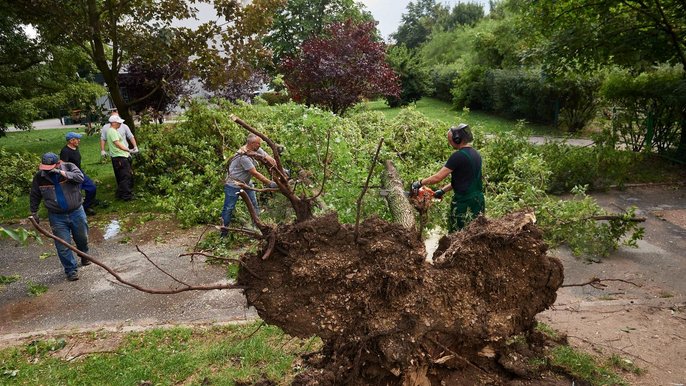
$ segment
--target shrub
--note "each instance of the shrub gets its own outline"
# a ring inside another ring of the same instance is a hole
[[[34,155],[26,153],[13,153],[0,148],[0,163],[2,166],[0,169],[0,178],[3,182],[0,186],[0,207],[13,203],[17,197],[24,195],[30,191],[33,176],[37,170],[37,167],[40,162],[40,158]]]
[[[266,101],[268,105],[274,105],[286,103],[290,102],[290,98],[287,93],[279,92],[266,92],[259,95],[259,97]]]
[[[661,65],[652,71],[642,73],[636,76],[627,70],[619,69],[612,70],[602,86],[601,93],[607,101],[611,109],[612,130],[619,139],[635,151],[650,151],[654,149],[661,153],[666,152],[679,142],[681,132],[686,124],[684,120],[686,101],[686,79],[682,66]]]
[[[440,100],[447,102],[451,102],[453,99],[453,95],[451,91],[455,85],[454,83],[460,74],[460,73],[456,65],[436,65],[429,70],[429,74],[432,86],[434,91],[432,96]]]

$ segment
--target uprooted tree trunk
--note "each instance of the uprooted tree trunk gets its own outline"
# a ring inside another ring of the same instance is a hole
[[[391,160],[385,161],[385,168],[381,176],[382,185],[387,202],[393,221],[401,225],[408,230],[412,230],[416,229],[416,223],[413,209],[408,199],[405,195],[402,180]]]

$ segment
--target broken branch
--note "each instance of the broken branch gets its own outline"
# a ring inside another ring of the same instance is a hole
[[[368,189],[370,180],[377,162],[378,156],[384,140],[382,137],[379,142],[374,156],[371,163],[369,172],[364,186],[358,198],[357,203],[356,221],[354,234],[355,236],[356,241],[358,237],[358,232],[359,224],[361,209],[362,200],[365,194]]]
[[[573,284],[564,284],[559,287],[582,287],[588,285],[593,287],[597,289],[603,289],[607,286],[601,283],[603,282],[614,281],[621,282],[633,285],[637,287],[641,287],[643,286],[629,281],[621,279],[602,279],[594,277],[588,281],[583,283]]]
[[[232,289],[243,289],[244,287],[236,285],[232,285],[224,284],[220,285],[198,286],[188,286],[181,288],[169,290],[160,290],[147,288],[123,279],[118,273],[111,268],[92,256],[79,250],[64,240],[54,235],[50,232],[40,226],[33,217],[28,217],[29,220],[37,231],[45,236],[58,242],[74,252],[81,257],[104,269],[118,281],[127,286],[143,292],[154,294],[174,294],[189,291]]]

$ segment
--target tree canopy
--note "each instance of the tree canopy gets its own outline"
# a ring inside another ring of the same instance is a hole
[[[350,19],[345,22],[331,24],[320,37],[314,37],[305,41],[297,55],[285,59],[282,67],[284,78],[290,94],[294,100],[324,107],[337,114],[341,114],[364,98],[370,98],[387,95],[398,95],[400,91],[398,77],[386,61],[385,45],[375,40],[376,27],[373,22],[356,23]]]
[[[373,20],[371,14],[365,10],[363,5],[353,0],[288,0],[277,10],[272,27],[264,39],[265,46],[272,50],[274,63],[278,66],[282,59],[295,54],[305,40],[314,36],[321,35],[327,25],[336,22],[343,22],[350,19],[360,22]]]
[[[47,43],[77,46],[86,54],[102,74],[113,102],[129,125],[133,124],[129,111],[130,106],[137,104],[141,100],[125,100],[119,88],[119,74],[132,57],[146,58],[149,64],[166,65],[170,63],[188,63],[192,58],[192,66],[187,67],[200,77],[211,78],[214,83],[229,82],[228,75],[249,78],[249,73],[227,73],[223,68],[228,63],[243,61],[257,63],[268,58],[267,51],[261,47],[261,36],[270,24],[272,11],[281,0],[256,0],[245,6],[234,0],[216,0],[212,2],[218,15],[227,21],[221,25],[215,21],[205,22],[193,30],[173,25],[174,20],[194,18],[198,12],[191,1],[175,0],[156,1],[150,0],[125,0],[69,2],[58,0],[17,0],[9,4],[24,23],[34,25],[39,32],[41,39]],[[158,85],[167,80],[162,76]]]
[[[48,45],[28,35],[25,28],[9,10],[3,6],[0,10],[0,135],[4,134],[10,124],[21,129],[30,128],[32,121],[44,115],[50,110],[58,110],[68,103],[75,107],[104,93],[102,88],[79,77],[79,70],[84,76],[90,72],[87,60],[75,48],[59,45]]]
[[[583,65],[608,64],[616,64],[640,70],[663,62],[680,63],[686,68],[686,7],[681,0],[644,1],[640,0],[602,0],[598,1],[546,0],[541,1],[517,0],[512,4],[523,12],[529,26],[547,37],[549,42],[542,52],[542,56],[551,71],[570,67],[579,63]]]

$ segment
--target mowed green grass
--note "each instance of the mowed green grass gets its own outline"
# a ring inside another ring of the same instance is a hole
[[[447,125],[455,125],[458,123],[466,123],[474,127],[489,133],[507,132],[513,130],[517,125],[517,121],[511,120],[477,111],[458,111],[449,103],[433,98],[424,97],[415,103],[410,105],[431,119],[443,122]],[[371,111],[378,111],[383,113],[387,118],[391,119],[397,116],[401,112],[402,108],[390,108],[383,99],[373,101],[365,102],[358,107]],[[541,135],[564,136],[565,134],[559,130],[551,127],[529,123],[523,123],[524,128],[536,135]]]
[[[266,379],[280,385],[290,384],[294,373],[294,361],[300,354],[318,349],[321,344],[320,339],[298,339],[290,337],[276,327],[263,326],[260,321],[245,325],[190,329],[186,328],[158,329],[144,332],[121,335],[105,332],[97,332],[77,334],[45,340],[39,340],[20,346],[0,350],[0,384],[25,385],[149,385],[201,384],[222,385],[255,384]],[[83,353],[72,350],[77,346],[95,348],[93,353]]]
[[[112,166],[110,159],[102,160],[100,155],[99,130],[94,135],[82,137],[79,149],[82,156],[82,169],[97,184],[97,199],[105,201],[110,205],[106,208],[96,208],[97,214],[114,212],[123,213],[133,213],[147,206],[144,199],[128,202],[124,202],[115,200],[116,183]],[[70,129],[59,128],[55,129],[49,129],[13,132],[7,132],[5,137],[0,137],[0,145],[3,149],[13,152],[26,152],[34,154],[39,157],[46,152],[53,152],[59,155],[62,148],[66,145],[65,134],[70,131],[85,134],[83,129]],[[0,221],[14,220],[28,216],[30,212],[28,194],[31,187],[28,187],[25,195],[19,196],[13,204],[0,208]],[[42,204],[39,214],[43,219],[47,214]],[[38,169],[38,163],[34,168]],[[138,192],[134,186],[134,192]]]

